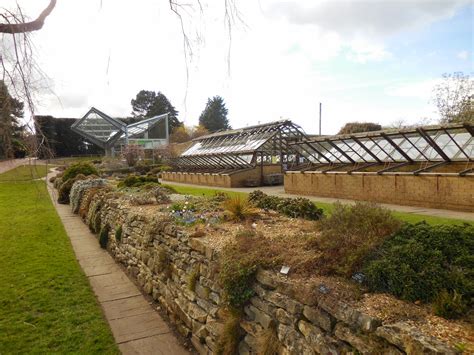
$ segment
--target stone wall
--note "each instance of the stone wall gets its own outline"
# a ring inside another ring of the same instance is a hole
[[[221,309],[223,305],[223,293],[216,280],[218,271],[217,254],[207,243],[205,238],[193,238],[181,231],[165,216],[154,210],[146,215],[137,208],[128,207],[113,197],[103,198],[96,194],[90,206],[100,205],[100,226],[110,225],[108,249],[117,262],[121,263],[145,293],[153,297],[167,313],[179,332],[190,339],[199,354],[213,354],[217,352],[217,345],[224,326]],[[270,332],[280,341],[282,354],[339,354],[358,351],[365,354],[417,354],[454,353],[451,349],[436,339],[425,336],[406,323],[384,324],[331,295],[305,283],[296,283],[274,272],[260,270],[254,285],[255,295],[246,307],[240,324],[243,334],[239,347],[239,354],[261,353],[261,340]],[[96,219],[90,212],[86,222],[91,226]],[[116,239],[116,229],[122,227],[121,238]]]
[[[256,168],[245,169],[233,172],[225,173],[203,173],[181,172],[162,172],[162,179],[164,181],[177,182],[200,185],[231,188],[229,187],[241,187],[245,186],[245,181],[248,179],[260,179],[261,175],[261,167],[254,167]],[[263,165],[263,174],[281,173],[281,165]]]
[[[474,177],[444,176],[385,175],[369,174],[323,174],[319,172],[286,172],[284,180],[285,192],[294,194],[311,195],[325,197],[371,201],[381,203],[406,205],[474,212]]]

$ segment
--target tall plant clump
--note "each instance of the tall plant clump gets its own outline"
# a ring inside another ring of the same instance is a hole
[[[223,206],[225,210],[225,216],[231,220],[237,221],[241,221],[257,216],[257,210],[251,205],[247,199],[240,196],[235,196],[224,201]]]
[[[394,218],[389,211],[374,204],[359,202],[353,205],[343,205],[337,202],[334,206],[334,210],[331,216],[320,221],[321,230],[321,234],[319,239],[315,241],[315,245],[321,252],[321,257],[319,258],[318,267],[323,274],[335,274],[343,276],[350,276],[355,272],[360,270],[367,257],[375,250],[381,246],[387,238],[391,237],[401,227],[401,222]]]

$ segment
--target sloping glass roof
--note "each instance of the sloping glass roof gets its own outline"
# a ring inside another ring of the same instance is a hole
[[[268,156],[276,156],[281,157],[296,153],[293,149],[289,148],[289,143],[307,138],[305,134],[300,127],[287,120],[273,122],[239,129],[223,131],[197,138],[189,148],[181,154],[179,158],[175,159],[174,163],[177,167],[184,168],[199,168],[208,167],[217,169],[222,168],[228,169],[250,167],[254,166],[257,162],[257,153]]]
[[[292,144],[300,154],[313,163],[356,163],[429,162],[474,161],[474,126],[470,123],[441,126],[423,127],[412,129],[371,132],[361,134],[321,137]]]
[[[112,146],[114,144],[121,138],[125,138],[127,134],[131,137],[137,136],[147,131],[153,127],[159,122],[168,117],[168,114],[160,115],[127,125],[122,122],[107,115],[96,108],[92,107],[84,116],[84,117],[71,126],[72,130],[81,135],[103,148]]]

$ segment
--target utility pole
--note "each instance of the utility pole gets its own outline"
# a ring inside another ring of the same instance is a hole
[[[322,104],[320,101],[319,106],[319,133],[320,137],[322,133],[321,127],[322,117]]]

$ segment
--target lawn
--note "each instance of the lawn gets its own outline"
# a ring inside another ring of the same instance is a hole
[[[25,181],[29,181],[42,178],[42,177],[46,176],[48,170],[55,166],[51,165],[35,165],[23,165],[14,169],[8,171],[0,175],[0,182],[12,182]]]
[[[424,221],[431,225],[446,224],[450,225],[468,223],[470,221],[432,216],[408,213],[396,211],[392,211],[393,215],[403,221],[411,223],[415,223]],[[171,184],[167,184],[163,186],[169,186],[175,189],[178,193],[199,196],[211,196],[218,192],[222,192],[231,195],[247,196],[247,193],[243,192],[238,192],[201,187],[177,185]],[[325,215],[330,215],[334,207],[331,203],[316,202],[316,205],[323,210]]]
[[[81,353],[85,354],[100,353],[114,354],[118,353],[112,334],[86,278],[76,260],[68,238],[47,193],[44,182],[40,181],[4,182],[13,178],[21,180],[31,179],[32,173],[29,167],[21,167],[1,175],[0,194],[0,354],[15,353]],[[34,172],[36,177],[44,176],[46,171],[45,167],[38,167]]]

